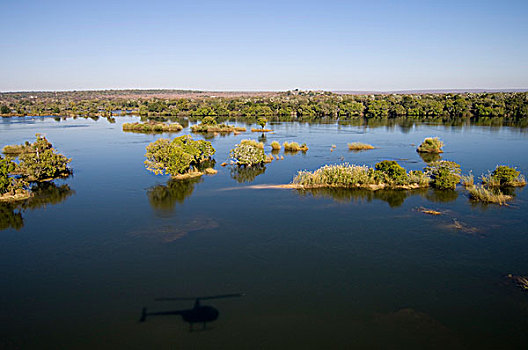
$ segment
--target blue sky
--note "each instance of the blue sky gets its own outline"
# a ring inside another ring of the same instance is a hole
[[[336,90],[381,90],[467,88],[528,88],[528,1],[317,1],[52,1],[0,0],[0,91],[132,88],[170,88],[216,90],[286,90],[294,88]]]

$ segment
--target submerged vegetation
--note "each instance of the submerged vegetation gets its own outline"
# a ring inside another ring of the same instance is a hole
[[[356,151],[371,150],[375,148],[375,147],[369,144],[358,142],[348,143],[348,149],[352,151]]]
[[[210,160],[215,151],[210,142],[201,140],[193,140],[189,135],[177,137],[172,140],[162,138],[151,143],[147,146],[147,150],[145,164],[147,169],[157,174],[169,174],[174,178],[180,178],[203,175],[201,170],[206,163]]]
[[[417,152],[422,153],[443,153],[442,147],[444,146],[443,142],[438,139],[440,138],[436,137],[434,138],[425,138],[423,142],[421,143],[417,149]]]
[[[168,124],[160,122],[153,122],[141,123],[135,122],[137,123],[125,123],[122,125],[123,131],[138,132],[145,133],[168,132],[177,132],[182,130],[183,126],[178,123],[174,123]]]

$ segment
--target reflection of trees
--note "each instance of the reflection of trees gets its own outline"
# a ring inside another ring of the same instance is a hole
[[[458,197],[458,192],[454,190],[442,190],[432,189],[428,191],[427,191],[425,195],[425,198],[433,202],[448,202],[455,201]]]
[[[416,193],[423,192],[423,190],[415,190],[411,191],[405,190],[381,190],[375,191],[360,189],[330,188],[318,188],[316,189],[312,189],[298,190],[299,194],[304,195],[309,194],[316,197],[330,198],[341,202],[360,201],[364,200],[368,201],[377,200],[381,200],[387,202],[390,207],[398,207],[402,205],[407,197]]]
[[[11,228],[18,230],[24,226],[21,210],[29,209],[31,210],[41,208],[46,206],[49,204],[57,204],[65,200],[75,193],[68,185],[64,184],[60,186],[55,185],[53,182],[44,182],[32,186],[31,191],[33,196],[26,200],[12,203],[0,203],[0,230]]]
[[[431,153],[417,152],[421,158],[425,163],[429,163],[433,162],[438,161],[441,159],[441,155],[437,153]]]
[[[259,175],[265,173],[266,168],[263,164],[259,166],[253,166],[249,167],[239,166],[235,166],[231,167],[230,171],[230,175],[232,179],[236,180],[238,183],[251,182]]]
[[[23,227],[23,219],[20,211],[16,209],[16,206],[11,203],[0,203],[0,230],[11,228],[18,230]]]
[[[171,179],[164,185],[157,185],[152,187],[147,190],[147,194],[150,204],[154,209],[164,211],[171,211],[174,209],[176,202],[181,203],[193,193],[195,184],[202,181],[201,177],[192,178],[183,180],[175,180]]]

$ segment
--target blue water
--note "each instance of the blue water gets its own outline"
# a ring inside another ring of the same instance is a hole
[[[23,208],[2,207],[1,216],[19,214],[24,225],[0,230],[0,265],[2,273],[0,347],[5,348],[140,348],[243,348],[525,348],[528,341],[528,294],[508,281],[506,274],[528,275],[528,243],[527,190],[517,188],[514,200],[506,207],[471,203],[463,187],[454,192],[386,192],[334,191],[302,192],[295,190],[257,189],[248,186],[289,183],[298,170],[313,170],[325,164],[345,162],[372,165],[381,160],[393,159],[409,170],[422,169],[426,165],[414,149],[426,137],[439,136],[446,144],[442,158],[460,163],[464,174],[470,171],[477,177],[501,163],[513,166],[528,175],[528,134],[525,129],[474,126],[454,127],[419,125],[410,128],[341,126],[334,124],[277,123],[265,141],[267,154],[273,140],[307,142],[308,153],[284,154],[284,160],[273,161],[253,181],[248,173],[242,183],[232,177],[232,167],[219,165],[228,159],[229,150],[242,139],[260,137],[257,133],[213,137],[218,174],[182,183],[149,173],[143,164],[146,145],[160,137],[174,137],[188,133],[148,135],[122,132],[121,123],[137,120],[128,116],[113,123],[93,119],[7,118],[0,120],[0,146],[32,140],[37,132],[44,134],[58,151],[72,158],[73,177],[54,183],[70,189],[56,200]],[[150,312],[193,308],[194,300],[154,301],[159,297],[190,297],[222,295],[228,293],[245,293],[242,297],[201,300],[201,304],[214,306],[220,314],[217,321],[195,325],[193,333],[179,316],[149,316],[144,323],[139,322],[143,306]],[[377,149],[357,153],[347,151],[347,143],[356,141],[373,144]],[[429,216],[415,210],[422,207],[443,211],[443,216]]]

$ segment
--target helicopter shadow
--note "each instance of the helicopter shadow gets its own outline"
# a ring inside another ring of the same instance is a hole
[[[228,298],[235,298],[245,296],[241,293],[237,293],[233,294],[227,294],[211,296],[184,298],[178,297],[160,298],[156,298],[155,301],[177,301],[194,300],[194,304],[192,308],[188,309],[173,310],[153,312],[148,312],[146,307],[143,307],[139,322],[141,323],[146,322],[148,317],[157,316],[181,316],[183,321],[189,324],[189,332],[202,331],[208,330],[211,328],[207,328],[207,323],[215,322],[218,318],[220,313],[216,308],[210,305],[203,305],[201,301],[206,300]],[[194,324],[200,324],[203,326],[199,329],[195,329]]]

